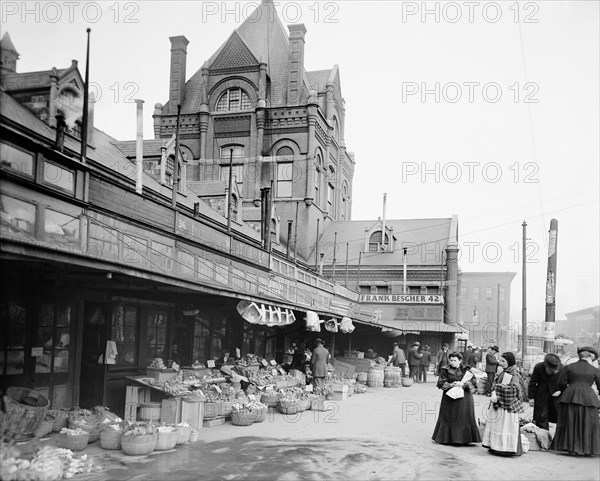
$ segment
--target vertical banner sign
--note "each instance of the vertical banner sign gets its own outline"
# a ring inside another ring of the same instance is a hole
[[[551,352],[552,344],[554,340],[555,330],[555,307],[556,285],[557,251],[557,244],[558,222],[556,219],[552,219],[550,225],[548,251],[548,264],[546,286],[546,307],[544,329],[545,336],[544,349],[545,352]]]

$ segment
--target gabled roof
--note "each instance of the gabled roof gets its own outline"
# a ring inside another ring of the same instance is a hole
[[[151,139],[147,140],[143,140],[143,157],[153,157],[158,156],[159,158],[162,154],[161,147],[165,145],[166,141],[163,139]],[[136,140],[130,141],[116,141],[112,143],[126,157],[131,159],[136,157]]]
[[[132,167],[133,162],[125,157],[115,145],[118,141],[101,130],[94,128],[93,139],[93,147],[87,148],[87,157],[89,161],[103,166],[135,182],[137,173],[136,169]],[[0,89],[0,118],[8,120],[44,138],[50,143],[54,143],[56,132],[44,122],[10,96],[4,89]],[[148,174],[143,173],[143,186],[168,198],[172,197],[172,188],[162,185]],[[211,208],[202,201],[199,205],[200,213],[216,222],[225,224],[226,220],[221,214]],[[196,197],[193,192],[188,189],[185,195],[178,196],[178,203],[193,210]],[[64,141],[65,150],[77,152],[81,150],[79,140],[67,135]],[[241,233],[255,239],[260,239],[260,235],[251,227],[245,224],[237,224],[235,228]]]
[[[327,224],[319,238],[320,252],[328,252],[323,250],[323,246],[332,246],[336,240],[338,249],[337,260],[343,262],[345,257],[346,242],[348,245],[348,253],[349,265],[358,265],[359,253],[362,252],[361,266],[381,266],[394,265],[401,266],[403,262],[403,247],[407,246],[407,264],[429,266],[440,265],[442,252],[450,241],[456,242],[456,228],[457,218],[447,218],[387,220],[385,224],[388,236],[391,230],[394,237],[393,252],[373,252],[365,251],[365,231],[373,232],[373,227],[382,221],[367,220],[363,221],[338,221]],[[314,247],[307,261],[315,263],[315,251]]]
[[[14,72],[7,72],[2,74],[1,83],[7,92],[32,88],[36,88],[49,87],[51,82],[50,75],[57,75],[59,82],[71,73],[75,73],[82,85],[83,81],[79,72],[77,60],[73,60],[71,66],[63,69],[54,69],[40,71],[20,73]]]
[[[0,48],[1,50],[5,50],[13,52],[19,56],[19,54],[16,50],[8,32],[6,32],[0,41]]]

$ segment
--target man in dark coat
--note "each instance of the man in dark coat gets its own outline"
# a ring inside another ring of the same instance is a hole
[[[327,374],[327,366],[329,358],[329,351],[323,347],[323,341],[319,338],[315,339],[316,346],[312,353],[310,364],[315,387],[321,389],[323,386],[325,378]]]
[[[420,346],[420,342],[416,341],[412,343],[412,347],[407,352],[408,356],[409,372],[409,377],[413,379],[414,382],[419,382],[417,378],[419,370],[419,361],[422,355],[418,350]]]
[[[436,375],[439,376],[442,368],[449,365],[448,353],[449,347],[449,343],[443,343],[442,348],[438,353],[437,358],[437,362],[435,372]]]
[[[486,366],[485,368],[487,376],[486,391],[486,396],[491,396],[492,386],[499,363],[498,359],[496,357],[499,351],[499,347],[494,345],[490,347],[486,356]]]
[[[466,350],[463,354],[462,364],[465,366],[468,365],[468,361],[473,351],[473,346],[469,344]]]
[[[539,427],[543,429],[549,430],[549,422],[556,423],[557,419],[558,405],[558,398],[552,395],[559,390],[557,383],[561,366],[560,358],[556,355],[551,353],[546,355],[543,362],[536,364],[533,370],[529,384],[528,391],[528,396],[530,404],[534,407],[533,422]]]
[[[403,350],[399,346],[397,342],[393,343],[393,347],[392,362],[393,366],[401,368],[401,377],[405,377],[406,358]]]

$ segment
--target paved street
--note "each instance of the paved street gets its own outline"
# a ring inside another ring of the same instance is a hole
[[[73,479],[106,480],[130,480],[167,479],[171,481],[201,479],[212,480],[335,480],[339,479],[382,480],[394,479],[431,480],[465,479],[472,480],[600,480],[600,463],[598,458],[573,457],[546,452],[530,452],[519,458],[508,458],[491,455],[479,445],[456,447],[437,445],[431,441],[441,394],[432,381],[426,385],[418,384],[408,388],[386,389],[371,389],[365,394],[356,394],[347,400],[333,404],[333,410],[327,413],[308,411],[296,416],[270,415],[265,422],[247,427],[239,427],[228,424],[202,430],[199,441],[169,452],[140,457],[125,456],[121,453],[101,450],[96,443],[85,450],[107,470],[91,475],[79,475]],[[483,417],[488,398],[476,395],[476,417]]]

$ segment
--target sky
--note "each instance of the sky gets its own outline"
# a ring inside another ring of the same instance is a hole
[[[527,223],[527,306],[529,322],[544,321],[549,225],[554,217],[558,222],[556,301],[556,319],[566,319],[564,314],[600,304],[599,119],[599,5],[597,1],[476,2],[348,1],[275,2],[282,24],[306,24],[305,69],[320,70],[339,65],[342,95],[346,104],[345,141],[348,150],[355,153],[356,163],[352,196],[352,218],[356,220],[380,218],[383,211],[383,193],[387,193],[386,219],[459,217],[460,267],[462,271],[516,272],[511,291],[511,323],[521,323],[523,221]],[[170,36],[184,35],[189,39],[186,78],[190,78],[244,20],[251,16],[258,2],[177,1],[107,2],[1,2],[1,33],[8,31],[20,57],[16,71],[23,72],[67,67],[76,58],[83,75],[85,63],[86,28],[91,28],[90,83],[98,99],[95,109],[95,126],[119,140],[134,140],[136,127],[134,98],[144,99],[144,138],[153,138],[152,115],[154,104],[168,101]]]

